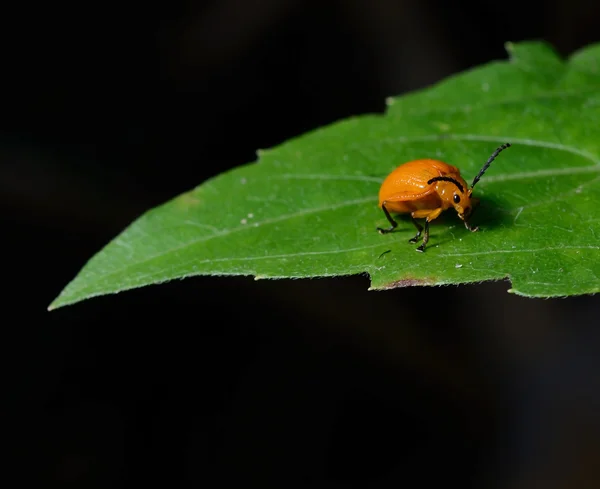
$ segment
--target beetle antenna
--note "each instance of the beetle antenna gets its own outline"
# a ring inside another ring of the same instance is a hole
[[[427,183],[429,185],[437,181],[445,181],[450,182],[455,184],[461,192],[462,193],[464,193],[464,189],[461,183],[458,182],[458,181],[451,177],[443,176],[438,176],[440,177],[435,177],[429,180]]]
[[[492,155],[489,158],[486,163],[479,172],[478,175],[474,179],[470,189],[472,189],[482,176],[489,167],[490,165],[498,155],[502,151],[512,145],[509,143],[505,143],[496,149]]]

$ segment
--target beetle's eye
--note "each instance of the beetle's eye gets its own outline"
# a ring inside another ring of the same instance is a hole
[[[454,203],[457,204],[460,202],[460,196],[458,194],[454,194],[453,199]]]

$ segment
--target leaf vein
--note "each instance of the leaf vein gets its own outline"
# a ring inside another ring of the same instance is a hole
[[[191,265],[209,264],[216,263],[238,261],[253,261],[273,259],[279,259],[292,258],[306,256],[314,256],[346,253],[376,248],[385,246],[381,243],[374,244],[360,247],[333,250],[305,252],[301,252],[285,254],[244,257],[232,257],[214,258],[197,261],[198,260],[189,260],[178,265],[186,270]],[[135,276],[137,281],[143,281],[163,273],[163,271],[159,271],[148,274]]]
[[[466,256],[502,254],[521,253],[533,253],[551,251],[557,251],[573,249],[576,250],[600,250],[600,246],[586,245],[575,245],[573,246],[547,247],[536,249],[523,249],[501,250],[494,250],[477,252],[461,253],[450,253],[438,255],[441,257],[459,257]]]
[[[403,143],[432,141],[443,140],[447,139],[457,141],[475,141],[494,142],[499,144],[507,141],[513,144],[519,144],[550,149],[554,149],[567,152],[581,156],[594,163],[594,165],[600,165],[600,160],[593,154],[589,152],[560,143],[526,138],[514,138],[509,136],[468,134],[461,134],[446,133],[442,134],[434,134],[419,136],[384,138],[379,141],[392,142],[399,142]]]

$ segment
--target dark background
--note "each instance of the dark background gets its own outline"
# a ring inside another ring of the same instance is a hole
[[[545,38],[564,56],[598,39],[600,4],[586,1],[306,0],[147,2],[20,3],[3,9],[0,180],[4,298],[2,317],[3,394],[0,413],[6,481],[16,475],[19,486],[68,488],[189,487],[373,488],[388,487],[561,488],[600,487],[600,340],[597,297],[534,301],[506,294],[509,283],[367,292],[367,277],[304,281],[254,282],[252,278],[196,278],[95,299],[49,313],[46,306],[97,250],[143,212],[225,170],[255,160],[255,151],[347,116],[384,110],[385,97],[420,88],[453,73],[495,59],[505,59],[504,42]]]

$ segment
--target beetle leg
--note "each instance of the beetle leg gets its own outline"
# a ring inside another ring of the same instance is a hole
[[[424,252],[426,246],[429,240],[429,223],[440,215],[443,209],[441,207],[431,211],[419,210],[412,213],[413,218],[416,217],[426,217],[424,232],[423,241],[421,245],[416,248],[416,251],[420,252]]]
[[[418,231],[415,237],[411,238],[408,243],[416,243],[420,237],[423,230],[423,227],[417,222],[415,218],[411,215],[411,219],[417,230]]]
[[[380,234],[385,234],[390,232],[394,230],[393,229],[397,227],[397,223],[391,216],[389,212],[385,206],[385,202],[383,202],[381,207],[387,219],[391,225],[391,227],[386,229],[380,228],[378,227],[377,229]]]
[[[469,231],[474,232],[478,231],[478,226],[472,227],[471,226],[467,221],[464,221],[465,226]]]
[[[423,241],[421,245],[416,248],[416,251],[420,252],[424,252],[425,247],[427,243],[429,240],[429,219],[426,219],[425,224]]]

